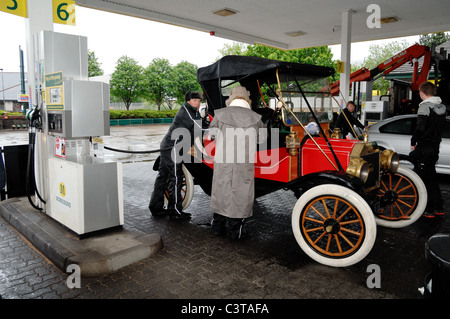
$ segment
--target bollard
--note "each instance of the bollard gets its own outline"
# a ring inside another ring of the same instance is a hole
[[[450,234],[444,234],[440,233],[431,236],[425,246],[425,256],[431,266],[431,272],[426,279],[426,293],[424,294],[426,298],[435,299],[450,299]]]

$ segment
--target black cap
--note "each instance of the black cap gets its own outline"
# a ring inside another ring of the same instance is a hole
[[[199,92],[193,91],[195,92],[188,91],[185,96],[185,100],[186,102],[192,99],[201,99],[202,101],[203,97],[202,94]]]

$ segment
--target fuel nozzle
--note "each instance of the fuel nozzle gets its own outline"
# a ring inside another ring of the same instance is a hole
[[[40,109],[35,107],[31,107],[33,108],[28,109],[26,113],[26,118],[29,122],[29,127],[32,128],[41,129],[41,122]]]

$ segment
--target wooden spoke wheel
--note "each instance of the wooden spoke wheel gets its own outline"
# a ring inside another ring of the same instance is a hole
[[[427,193],[426,188],[420,177],[414,171],[401,165],[395,174],[387,174],[383,176],[380,181],[380,186],[377,193],[380,199],[380,213],[375,215],[377,224],[383,226],[393,228],[398,228],[407,226],[415,222],[423,213],[425,209],[427,201]]]
[[[294,208],[292,218],[292,228],[297,241],[305,253],[318,262],[329,266],[340,267],[348,266],[356,263],[363,259],[371,250],[375,241],[376,233],[376,224],[372,211],[366,201],[355,192],[343,186],[327,184],[314,187],[303,194],[297,202]]]

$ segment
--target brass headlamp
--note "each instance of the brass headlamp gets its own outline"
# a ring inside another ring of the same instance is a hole
[[[369,175],[370,169],[368,162],[359,157],[354,157],[350,159],[350,161],[346,170],[347,174],[360,178],[363,182],[364,183],[366,182]]]
[[[380,165],[382,169],[395,173],[398,169],[400,161],[399,159],[399,155],[395,152],[392,150],[387,149],[387,150],[382,151],[380,155]]]

